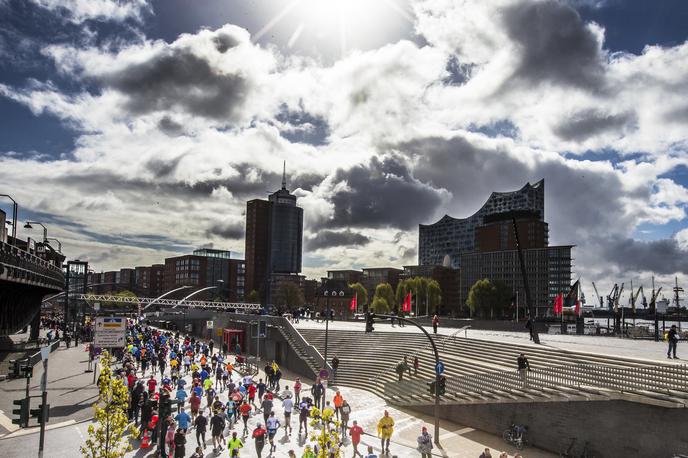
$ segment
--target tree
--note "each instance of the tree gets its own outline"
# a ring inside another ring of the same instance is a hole
[[[304,297],[303,292],[296,284],[289,282],[285,282],[280,288],[278,294],[278,300],[281,305],[285,306],[289,310],[303,306],[305,301]]]
[[[386,306],[387,312],[395,308],[395,298],[393,289],[389,283],[379,283],[376,287],[374,299],[379,298],[384,299]]]
[[[364,306],[368,304],[368,294],[366,288],[360,283],[354,283],[352,284],[348,284],[349,288],[353,290],[357,297],[357,303]]]
[[[407,295],[409,290],[411,289],[409,285],[409,279],[405,279],[398,282],[395,297],[395,308],[398,309],[399,305],[403,303]]]
[[[441,288],[438,282],[434,279],[430,279],[427,286],[427,294],[428,306],[431,314],[438,314],[438,308],[442,301]]]
[[[369,308],[372,311],[376,313],[380,313],[384,314],[390,312],[391,308],[387,300],[382,297],[375,296]]]
[[[246,301],[250,303],[259,303],[260,301],[260,296],[257,290],[253,289],[249,293],[246,298]]]
[[[498,281],[493,284],[488,279],[479,280],[470,288],[467,303],[472,315],[475,314],[482,318],[489,318],[502,317],[505,309],[510,305],[511,291],[504,283]]]
[[[121,458],[132,449],[131,445],[125,437],[126,433],[133,437],[138,436],[138,430],[133,424],[129,424],[127,413],[129,392],[122,379],[113,377],[111,366],[111,357],[106,350],[101,356],[100,363],[100,374],[98,384],[100,393],[97,402],[93,405],[95,423],[88,426],[88,438],[80,448],[83,458]]]

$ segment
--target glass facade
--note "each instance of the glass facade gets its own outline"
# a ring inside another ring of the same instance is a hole
[[[475,229],[483,223],[483,217],[513,211],[528,211],[538,215],[540,221],[544,221],[544,179],[532,185],[528,183],[518,191],[501,193],[493,192],[481,209],[470,217],[462,219],[457,219],[446,215],[436,223],[429,225],[419,225],[419,265],[442,265],[445,256],[449,256],[451,268],[457,268],[461,267],[461,255],[475,250]]]

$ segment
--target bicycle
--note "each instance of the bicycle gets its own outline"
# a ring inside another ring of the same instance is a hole
[[[505,441],[510,444],[514,446],[519,450],[522,450],[526,444],[525,434],[527,430],[526,426],[521,426],[512,424],[510,428],[504,431],[502,436]]]

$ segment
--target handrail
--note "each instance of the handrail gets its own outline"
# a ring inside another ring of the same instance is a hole
[[[307,355],[319,361],[324,361],[324,356],[320,353],[316,347],[307,342],[300,332],[293,325],[289,320],[283,317],[279,317],[283,323],[287,323],[284,327],[291,337],[297,340],[297,343],[301,344],[306,352],[311,353]],[[333,369],[328,361],[325,361],[325,367],[329,370]]]

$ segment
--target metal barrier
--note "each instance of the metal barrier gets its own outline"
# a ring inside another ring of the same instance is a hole
[[[16,378],[21,376],[21,367],[32,367],[42,360],[41,354],[40,350],[27,358],[15,360],[11,360],[10,363],[12,367],[12,372],[9,374],[11,378]],[[50,348],[50,353],[54,352],[59,346],[61,341],[57,340],[48,345]]]

